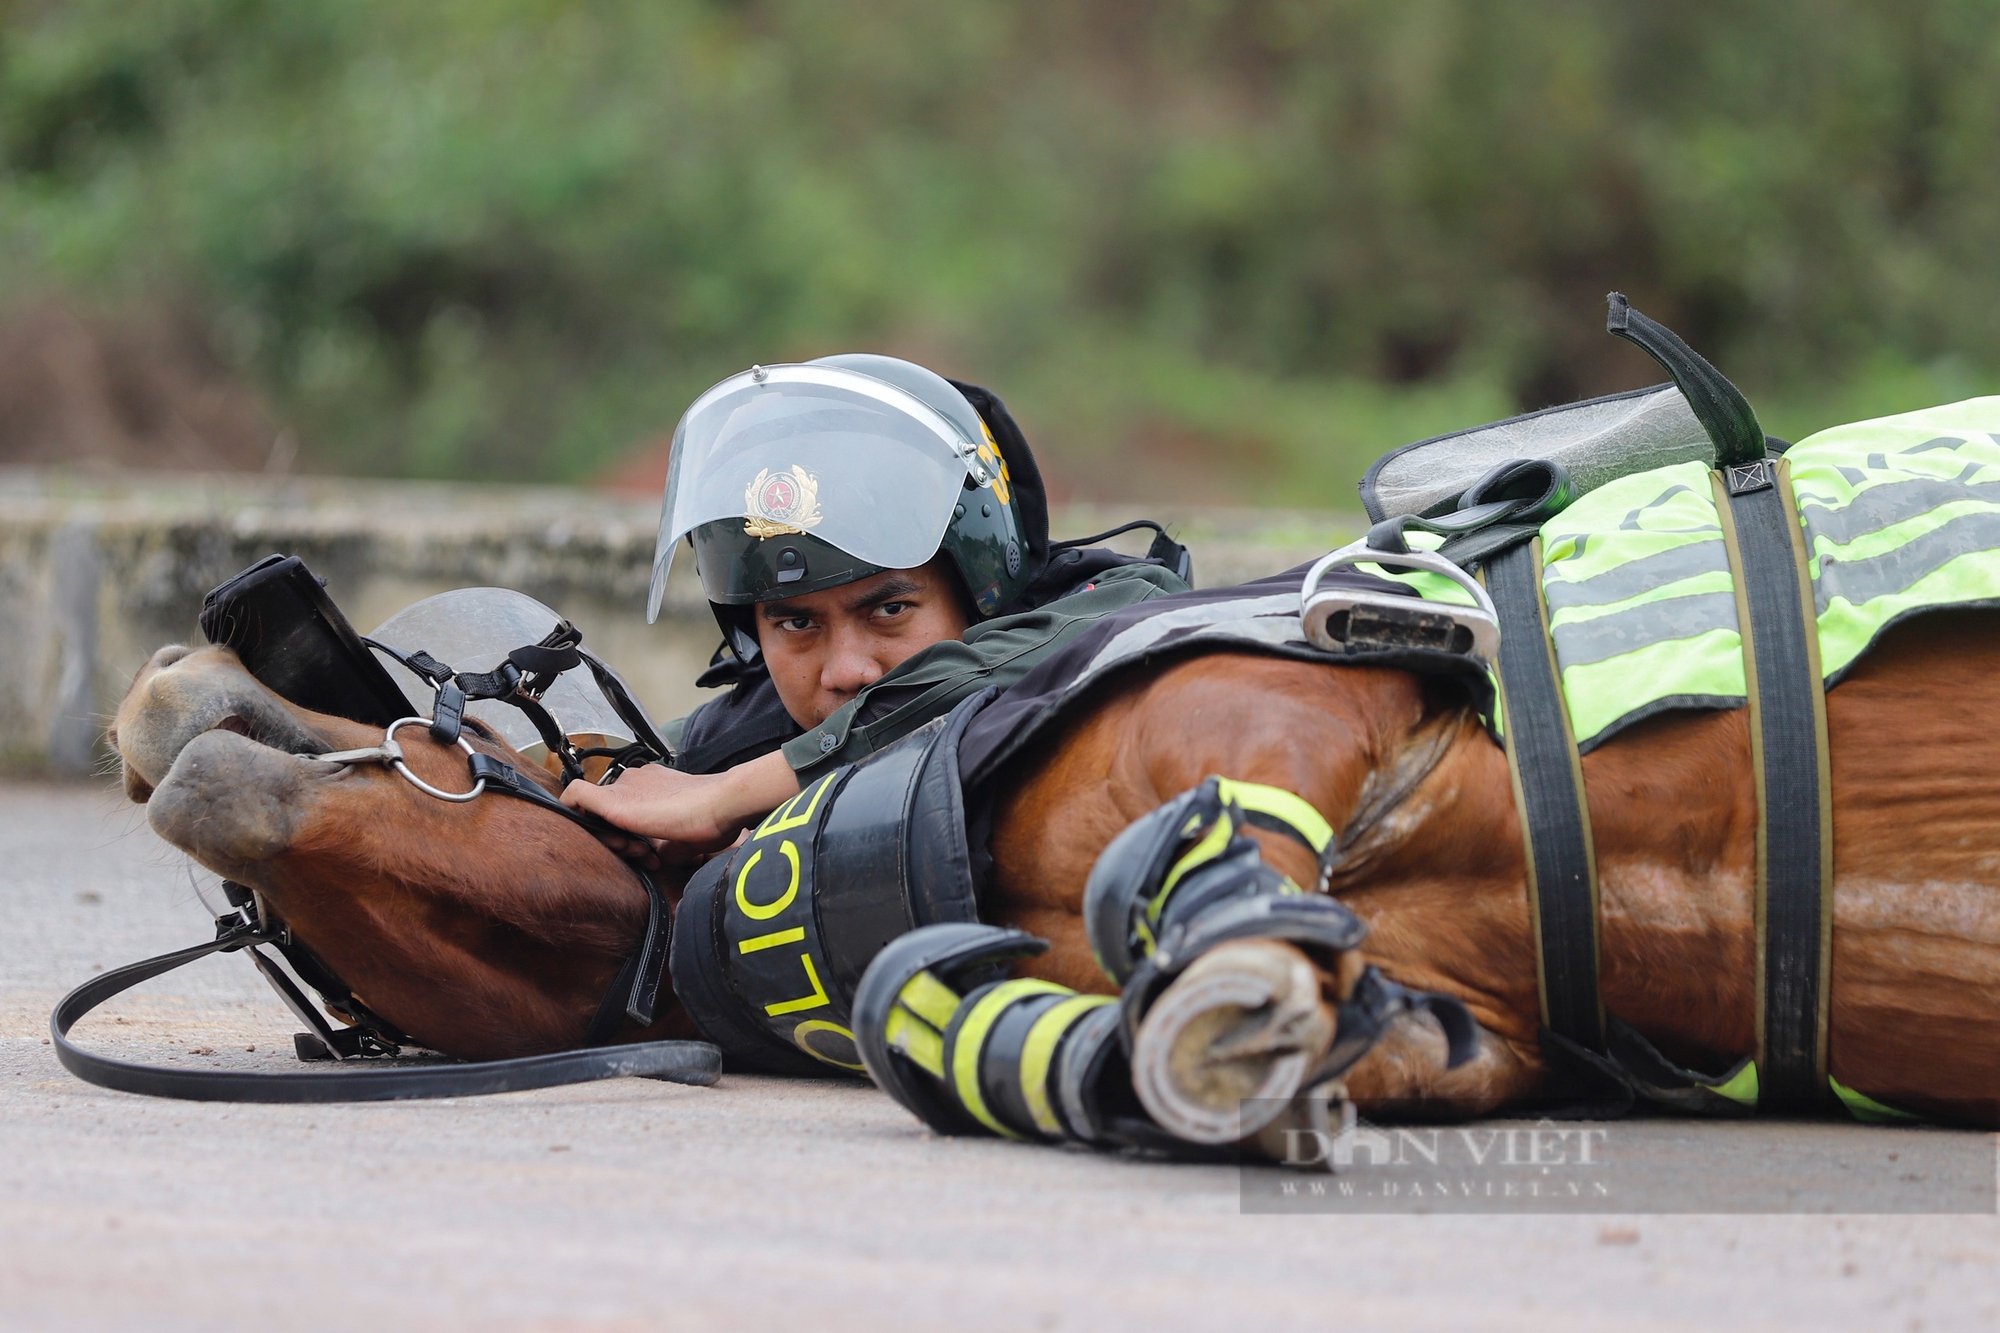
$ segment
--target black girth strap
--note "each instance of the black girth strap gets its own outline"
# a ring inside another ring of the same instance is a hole
[[[1753,761],[1760,815],[1757,844],[1759,979],[1759,1108],[1795,1112],[1817,1109],[1825,1099],[1831,912],[1831,795],[1823,688],[1811,588],[1806,575],[1802,534],[1785,464],[1760,459],[1753,464],[1731,464],[1716,475],[1715,482],[1736,590],[1744,653]]]
[[[1543,460],[1515,460],[1495,467],[1463,495],[1458,512],[1438,518],[1407,516],[1386,520],[1370,529],[1368,543],[1380,549],[1405,549],[1405,533],[1410,527],[1447,536],[1441,553],[1468,568],[1477,567],[1493,600],[1500,634],[1495,669],[1500,688],[1510,777],[1522,831],[1544,1027],[1591,1051],[1603,1050],[1605,1026],[1599,991],[1598,902],[1593,843],[1578,754],[1550,638],[1541,581],[1539,526],[1575,498],[1570,479],[1562,466]]]
[[[1825,1099],[1831,911],[1831,817],[1824,692],[1813,597],[1802,530],[1784,464],[1767,456],[1767,441],[1750,406],[1725,378],[1670,331],[1630,308],[1622,296],[1611,296],[1608,329],[1647,351],[1672,375],[1718,448],[1715,490],[1737,594],[1759,812],[1757,847],[1759,1109],[1794,1112],[1816,1109]]]
[[[1528,892],[1537,949],[1544,1026],[1592,1051],[1604,1049],[1604,1018],[1599,992],[1598,900],[1593,841],[1578,753],[1552,651],[1541,584],[1540,541],[1520,542],[1486,560],[1484,578],[1498,613],[1500,645],[1497,663],[1505,729],[1505,748],[1528,861]]]

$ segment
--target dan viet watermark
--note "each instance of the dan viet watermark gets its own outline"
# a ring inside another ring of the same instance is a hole
[[[1997,1204],[1995,1136],[1986,1133],[1919,1128],[1869,1129],[1835,1123],[1770,1121],[1714,1123],[1685,1120],[1480,1122],[1458,1125],[1376,1124],[1349,1114],[1319,1128],[1278,1128],[1266,1135],[1274,1164],[1246,1164],[1241,1171],[1241,1206],[1248,1213],[1544,1212],[1559,1213],[1995,1213]]]

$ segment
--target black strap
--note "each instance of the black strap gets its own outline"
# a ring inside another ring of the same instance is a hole
[[[1647,351],[1673,376],[1717,447],[1716,496],[1737,593],[1759,809],[1757,856],[1759,1108],[1782,1111],[1815,1110],[1826,1097],[1827,976],[1831,914],[1830,793],[1823,690],[1813,597],[1801,530],[1785,467],[1767,456],[1767,441],[1749,404],[1728,380],[1677,337],[1612,294],[1609,329]]]
[[[1607,331],[1643,349],[1669,373],[1716,448],[1718,469],[1756,462],[1766,457],[1767,440],[1747,399],[1725,376],[1669,329],[1631,307],[1622,292],[1608,294]]]
[[[705,1041],[658,1041],[500,1060],[397,1069],[287,1074],[154,1067],[97,1055],[73,1043],[67,1035],[76,1022],[106,1000],[138,984],[207,955],[276,942],[278,938],[243,922],[223,927],[215,940],[152,958],[93,977],[67,994],[51,1014],[51,1039],[60,1063],[74,1075],[95,1085],[121,1091],[186,1100],[298,1104],[406,1100],[520,1091],[631,1075],[702,1086],[715,1083],[721,1072],[720,1050]]]
[[[1501,632],[1496,667],[1504,709],[1507,757],[1527,862],[1528,892],[1538,960],[1538,982],[1545,1026],[1592,1050],[1604,1046],[1604,1018],[1599,991],[1599,951],[1594,850],[1578,755],[1551,646],[1541,585],[1539,525],[1574,499],[1574,490],[1566,470],[1551,460],[1513,460],[1497,466],[1465,493],[1462,510],[1440,517],[1403,516],[1378,523],[1369,531],[1369,544],[1387,549],[1403,548],[1410,528],[1447,536],[1443,553],[1465,565],[1481,564]]]
[[[648,918],[641,944],[620,971],[590,1027],[586,1040],[593,1043],[608,1041],[621,1020],[628,1017],[642,1027],[653,1022],[671,943],[672,913],[653,877],[635,865],[631,866],[648,896]],[[482,752],[473,754],[468,764],[473,780],[486,779],[488,790],[522,799],[571,820],[594,834],[624,832],[597,816],[567,806],[510,764]]]
[[[1069,550],[1077,550],[1094,545],[1127,532],[1142,528],[1151,530],[1154,535],[1144,558],[1157,562],[1175,574],[1183,582],[1193,586],[1192,556],[1188,548],[1174,539],[1159,521],[1148,519],[1137,519],[1086,537],[1050,543],[1051,556]]]
[[[1506,751],[1527,853],[1529,899],[1539,958],[1540,992],[1545,1026],[1589,1050],[1604,1049],[1604,1017],[1600,998],[1596,876],[1592,835],[1576,746],[1550,643],[1541,584],[1540,545],[1537,541],[1516,544],[1485,563],[1485,581],[1495,604],[1501,634],[1497,665],[1504,710]]]
[[[1732,465],[1717,475],[1716,484],[1735,582],[1745,661],[1753,756],[1760,817],[1757,844],[1759,971],[1759,1107],[1786,1113],[1817,1109],[1826,1098],[1825,1044],[1831,896],[1829,782],[1823,690],[1809,583],[1805,583],[1801,532],[1784,464],[1767,461]]]
[[[1412,529],[1445,537],[1439,553],[1469,570],[1501,551],[1535,537],[1542,523],[1568,506],[1575,499],[1575,486],[1565,466],[1552,459],[1515,459],[1496,465],[1462,494],[1457,510],[1440,516],[1400,515],[1383,520],[1370,527],[1365,541],[1373,549],[1408,553],[1407,533]]]
[[[636,743],[645,746],[659,762],[672,766],[674,762],[674,751],[660,734],[643,707],[617,672],[590,652],[578,648],[579,657],[616,713],[632,730]]]
[[[1479,1026],[1461,1001],[1439,993],[1410,990],[1386,978],[1376,967],[1366,967],[1336,1011],[1336,1041],[1301,1083],[1304,1088],[1314,1088],[1345,1073],[1378,1044],[1391,1021],[1405,1014],[1428,1013],[1436,1020],[1447,1042],[1446,1069],[1456,1069],[1476,1056],[1479,1046]]]

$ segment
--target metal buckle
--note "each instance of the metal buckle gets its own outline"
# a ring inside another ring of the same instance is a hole
[[[233,935],[252,935],[261,933],[260,924],[249,905],[232,907],[229,911],[215,916],[214,923],[217,941]]]
[[[1363,538],[1316,561],[1308,573],[1301,590],[1301,615],[1307,640],[1325,650],[1341,654],[1398,649],[1417,649],[1447,652],[1491,665],[1499,647],[1499,629],[1494,605],[1486,589],[1460,567],[1434,553],[1421,550],[1392,552],[1370,547]],[[1364,563],[1441,575],[1467,591],[1477,605],[1468,606],[1430,601],[1411,595],[1389,594],[1343,586],[1321,590],[1319,584],[1330,574]]]
[[[398,720],[387,729],[382,746],[386,762],[404,779],[420,790],[434,797],[451,802],[467,802],[479,796],[486,788],[486,778],[478,777],[469,790],[456,793],[448,792],[431,785],[416,775],[406,762],[400,747],[393,739],[397,730],[411,724],[427,727],[431,724],[423,718],[412,717]],[[470,759],[476,752],[468,740],[461,733],[455,744]]]
[[[408,765],[401,747],[394,737],[398,730],[409,725],[430,726],[428,719],[413,716],[398,720],[388,727],[381,743],[373,747],[315,755],[300,755],[302,759],[334,764],[381,763],[390,767],[416,788],[436,798],[454,802],[467,802],[480,795],[486,789],[486,779],[479,776],[469,790],[456,793],[444,791],[419,778]],[[477,752],[462,733],[454,743],[470,760]]]

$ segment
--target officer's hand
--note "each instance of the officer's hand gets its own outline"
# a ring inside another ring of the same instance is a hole
[[[697,860],[729,846],[744,828],[798,792],[798,781],[781,753],[774,753],[718,774],[694,776],[654,764],[626,771],[613,784],[601,787],[573,781],[561,796],[566,804],[599,816],[646,840],[660,861]],[[613,847],[628,855],[641,849]]]
[[[656,764],[624,771],[611,785],[599,786],[580,781],[570,783],[561,796],[564,804],[598,816],[636,836],[628,840],[604,839],[623,855],[645,860],[649,850],[665,861],[696,859],[728,846],[740,830],[742,823],[726,819],[718,799],[722,775],[689,775]]]

